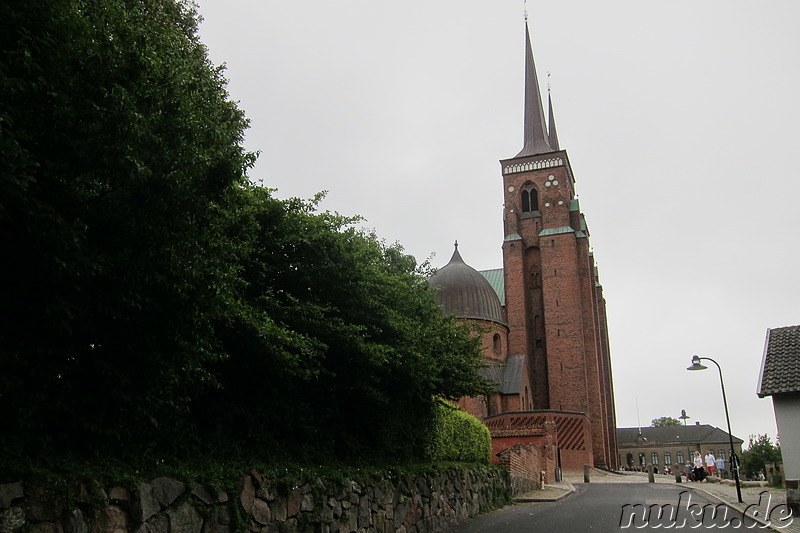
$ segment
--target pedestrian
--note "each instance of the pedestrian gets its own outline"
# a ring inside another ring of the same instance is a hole
[[[714,475],[716,468],[716,459],[714,455],[712,450],[709,450],[706,455],[704,459],[705,459],[705,466],[707,471],[709,475]]]
[[[721,458],[717,458],[715,463],[717,475],[724,480],[725,476],[724,465],[724,460],[720,457]]]
[[[695,481],[702,482],[705,477],[706,473],[703,464],[703,459],[699,451],[695,451],[693,457],[693,472]]]
[[[694,481],[694,477],[693,475],[691,463],[687,461],[684,467],[684,473],[687,479],[687,481]]]

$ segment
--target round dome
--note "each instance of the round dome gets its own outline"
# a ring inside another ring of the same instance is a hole
[[[437,299],[447,313],[463,319],[485,320],[505,325],[500,301],[495,291],[485,277],[469,265],[465,264],[458,251],[456,242],[454,253],[448,264],[437,271],[429,280],[430,285],[437,288]]]

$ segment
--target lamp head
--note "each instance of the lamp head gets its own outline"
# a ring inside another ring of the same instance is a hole
[[[686,369],[691,371],[698,370],[704,370],[708,368],[700,363],[701,358],[697,355],[694,355],[692,359],[692,365]]]

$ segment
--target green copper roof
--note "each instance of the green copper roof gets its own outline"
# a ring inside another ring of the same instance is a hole
[[[547,236],[568,233],[574,233],[574,229],[569,226],[560,226],[562,227],[550,228],[546,228],[542,230],[539,234],[539,236]]]
[[[496,293],[500,301],[501,306],[505,306],[504,277],[504,269],[500,268],[499,269],[495,269],[480,271],[479,272],[490,284]]]
[[[570,200],[568,205],[569,207],[569,211],[579,211],[580,209],[579,205],[579,201],[576,197],[575,199]]]
[[[516,233],[508,235],[507,235],[504,240],[504,241],[508,242],[509,241],[515,241],[520,240],[522,239],[520,235]]]

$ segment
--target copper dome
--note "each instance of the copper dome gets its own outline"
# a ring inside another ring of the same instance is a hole
[[[454,253],[448,264],[437,271],[429,280],[430,285],[437,288],[437,299],[447,313],[463,319],[484,320],[501,324],[505,324],[503,317],[502,308],[497,294],[485,277],[464,262],[459,253],[456,242]]]

